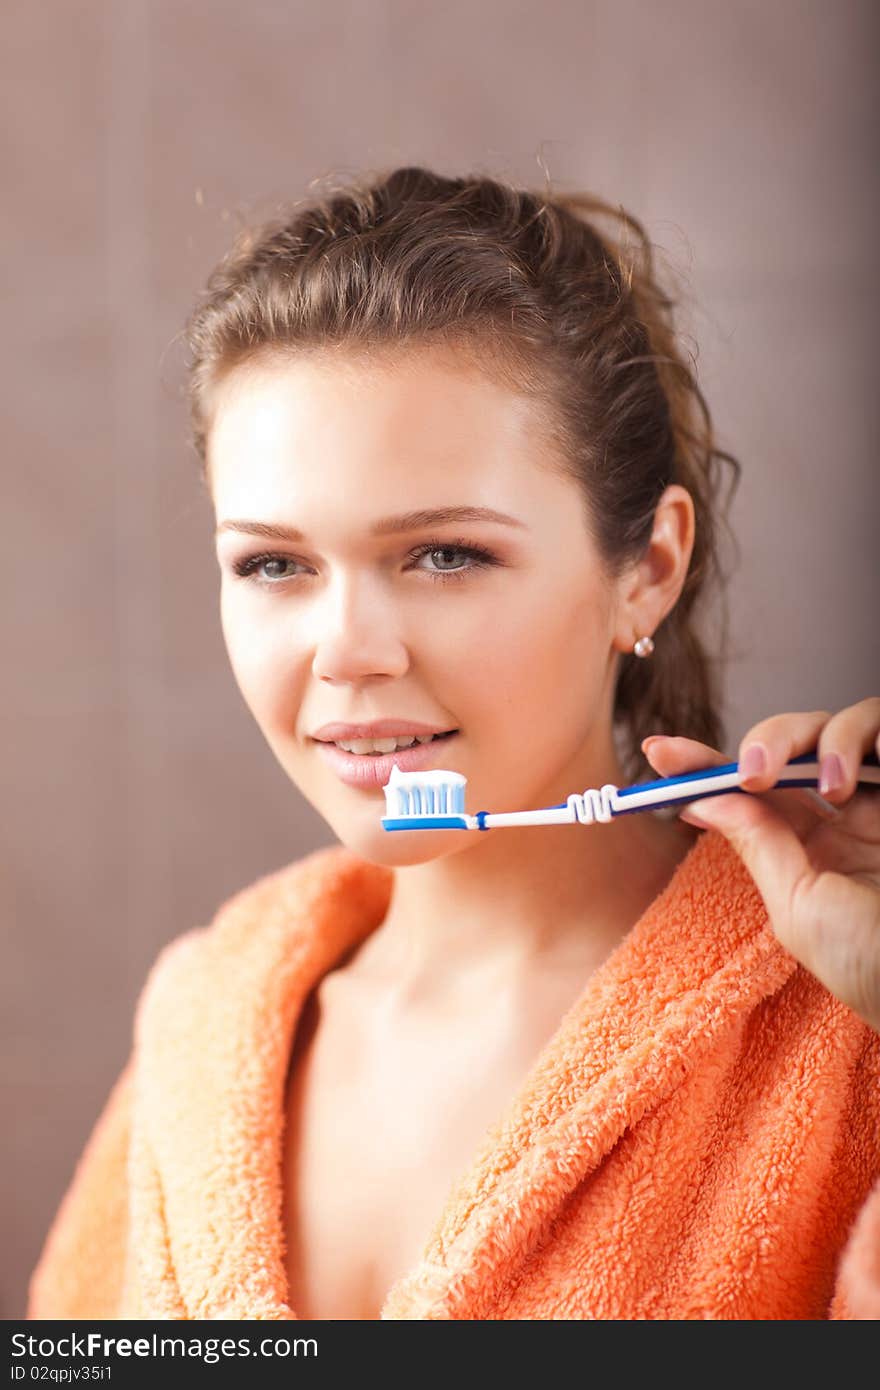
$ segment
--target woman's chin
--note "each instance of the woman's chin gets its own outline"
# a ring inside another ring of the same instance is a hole
[[[354,854],[369,862],[387,867],[404,867],[431,862],[467,847],[474,838],[467,830],[385,831],[381,825],[370,831],[358,830],[341,824],[333,828],[340,842]]]

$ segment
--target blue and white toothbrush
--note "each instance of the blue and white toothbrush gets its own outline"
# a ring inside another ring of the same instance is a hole
[[[491,828],[519,825],[610,822],[614,817],[647,809],[653,810],[729,792],[741,791],[738,762],[733,762],[620,789],[612,784],[570,795],[565,802],[547,808],[514,812],[466,814],[465,807],[466,776],[450,770],[402,773],[395,764],[385,786],[386,814],[381,820],[384,830],[447,829],[487,830]],[[773,786],[818,788],[819,772],[817,749],[788,760]],[[880,786],[880,759],[873,753],[866,755],[859,768],[858,783]]]

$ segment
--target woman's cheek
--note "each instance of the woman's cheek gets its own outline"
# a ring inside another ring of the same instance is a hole
[[[236,681],[247,706],[260,724],[274,723],[283,716],[295,665],[295,649],[281,641],[277,634],[269,633],[248,619],[246,614],[235,612],[234,605],[229,605],[224,615],[223,630],[229,659]]]

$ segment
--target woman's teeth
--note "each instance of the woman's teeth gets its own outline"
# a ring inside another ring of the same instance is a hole
[[[335,741],[335,746],[347,751],[357,754],[388,754],[403,748],[411,747],[416,742],[423,744],[445,735],[432,735],[426,736],[374,739],[363,739],[351,741]]]

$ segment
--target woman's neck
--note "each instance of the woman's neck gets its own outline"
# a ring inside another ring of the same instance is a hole
[[[536,971],[566,969],[588,973],[610,954],[669,881],[699,833],[685,823],[647,812],[592,826],[509,827],[474,837],[473,847],[418,865],[395,869],[392,896],[384,922],[339,966],[349,975],[379,984],[402,1006],[451,997],[490,978],[516,980]]]

